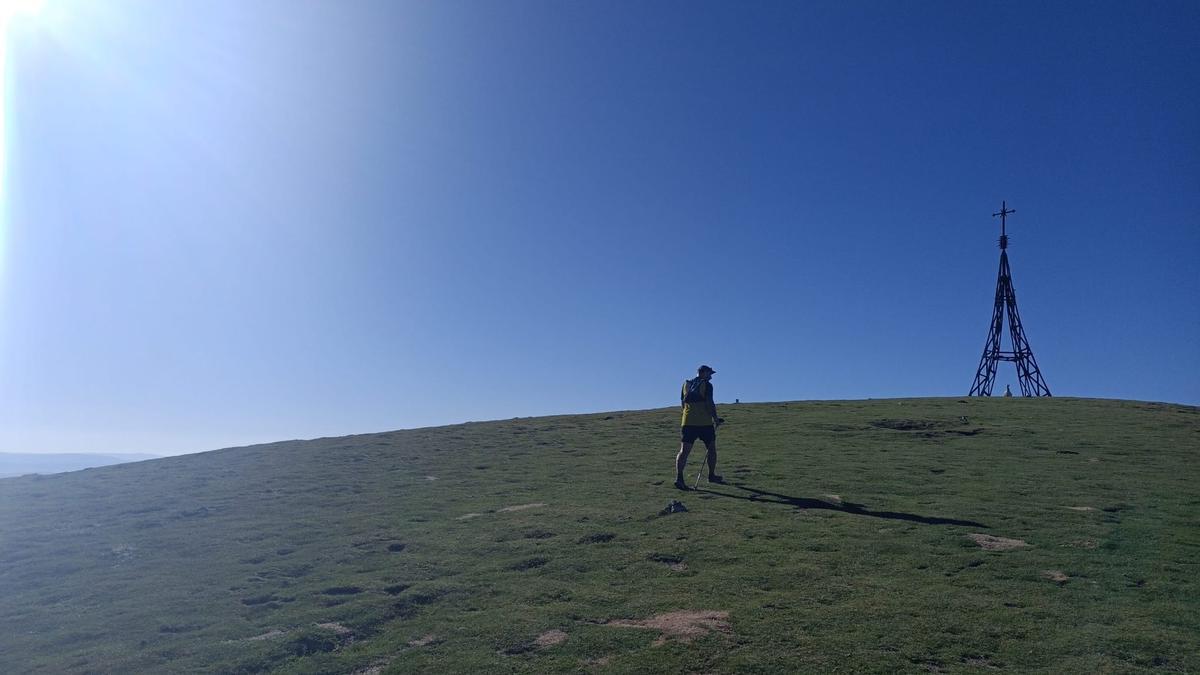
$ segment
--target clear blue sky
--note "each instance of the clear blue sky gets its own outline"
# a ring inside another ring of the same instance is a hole
[[[971,384],[988,329],[998,264],[999,206],[1007,199],[1014,281],[1028,338],[1054,394],[1200,403],[1200,2],[693,2],[97,1],[45,0],[40,10],[9,25],[5,111],[7,172],[0,254],[0,451],[187,452],[249,443],[523,416],[677,405],[679,385],[701,362],[713,365],[719,402],[964,395]],[[1001,364],[996,391],[1017,380],[1012,364]]]

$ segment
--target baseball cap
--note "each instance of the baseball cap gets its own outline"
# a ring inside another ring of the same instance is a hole
[[[708,365],[701,365],[697,370],[698,373],[702,373],[707,372],[714,374],[716,371]]]

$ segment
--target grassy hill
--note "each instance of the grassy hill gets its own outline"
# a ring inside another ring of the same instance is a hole
[[[0,672],[546,672],[926,672],[931,671],[1200,672],[1200,408],[1103,400],[994,398],[740,404],[722,406],[721,471],[729,483],[682,494],[671,487],[678,420],[674,409],[514,420],[254,446],[55,475],[0,479]],[[688,512],[659,515],[676,498]]]

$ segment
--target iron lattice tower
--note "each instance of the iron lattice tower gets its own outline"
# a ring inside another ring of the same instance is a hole
[[[999,242],[1001,253],[994,307],[989,333],[969,396],[991,396],[997,368],[998,361],[1010,361],[1016,364],[1022,396],[1051,396],[1026,337],[1019,315],[1007,255],[1006,217],[1016,211],[1007,209],[1006,202],[1002,202],[1002,210],[992,215],[1001,217],[1002,232]],[[1001,342],[1004,320],[1007,313],[1012,351],[1001,351]]]

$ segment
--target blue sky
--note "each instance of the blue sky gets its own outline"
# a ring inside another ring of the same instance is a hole
[[[1200,66],[1194,48],[1200,17],[1197,3],[845,2],[132,2],[45,1],[38,13],[14,19],[7,32],[5,218],[0,238],[0,451],[178,453],[251,443],[511,417],[673,406],[680,384],[701,362],[713,364],[718,401],[961,396],[969,389],[987,332],[997,272],[1000,200],[1009,203],[1010,262],[1027,335],[1053,394],[1200,403]],[[1012,364],[1001,364],[996,389],[1017,382]]]

